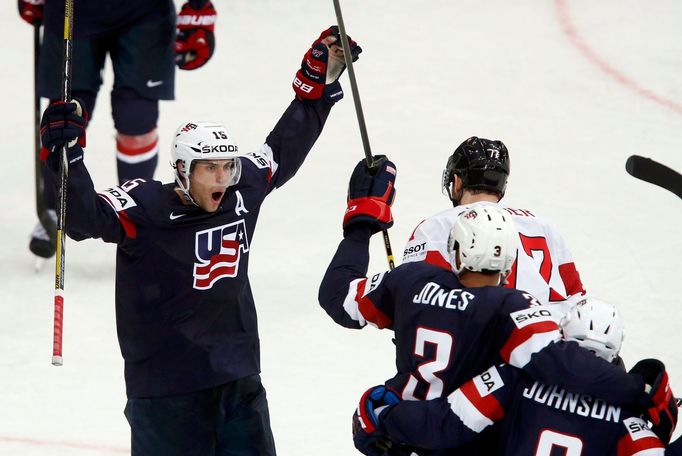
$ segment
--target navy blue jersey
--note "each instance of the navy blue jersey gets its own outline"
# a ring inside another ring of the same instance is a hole
[[[74,20],[73,33],[75,38],[99,36],[122,29],[140,20],[155,17],[165,17],[175,10],[173,0],[79,0],[75,0],[74,5]],[[55,33],[63,33],[64,21],[64,0],[46,0],[44,10],[45,24],[46,30]]]
[[[69,171],[66,226],[69,236],[75,239],[98,238],[117,244],[116,295],[117,326],[120,346],[125,362],[125,376],[128,397],[151,397],[186,393],[218,385],[259,372],[259,342],[255,307],[248,277],[248,261],[256,223],[263,200],[270,191],[288,181],[298,170],[321,131],[331,108],[329,103],[322,101],[309,104],[294,100],[260,149],[242,158],[242,175],[238,184],[228,188],[217,212],[209,213],[194,205],[183,205],[172,184],[136,179],[96,194],[85,166],[80,162],[73,164]]]
[[[431,449],[454,448],[474,438],[491,425],[497,424],[497,440],[495,454],[505,456],[528,455],[548,456],[554,454],[592,456],[655,456],[664,454],[663,444],[642,419],[631,411],[585,394],[573,393],[559,386],[543,384],[512,366],[502,365],[491,368],[467,382],[447,397],[431,401],[405,401],[383,411],[380,416],[381,428],[394,441]]]
[[[319,294],[320,304],[337,323],[350,328],[362,328],[368,323],[393,330],[395,334],[397,375],[386,383],[405,399],[432,399],[448,394],[491,364],[501,361],[525,370],[539,380],[575,387],[581,392],[595,394],[618,403],[633,403],[643,392],[643,381],[580,349],[577,344],[561,341],[559,328],[548,308],[541,305],[532,295],[518,290],[499,287],[465,288],[452,271],[422,262],[404,264],[391,271],[366,278],[368,260],[369,232],[356,229],[348,233],[340,245],[324,277]],[[577,361],[589,369],[579,370],[572,368]]]

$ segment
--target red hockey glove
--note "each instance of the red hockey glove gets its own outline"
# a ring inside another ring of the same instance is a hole
[[[28,23],[32,25],[41,24],[43,20],[43,16],[44,0],[18,0],[18,7],[19,13],[22,19]]]
[[[360,161],[356,166],[351,176],[348,189],[347,208],[343,221],[344,230],[353,225],[361,224],[370,226],[373,233],[391,227],[393,223],[391,208],[395,195],[395,181],[397,173],[396,166],[384,156],[374,156],[374,164],[372,168],[368,168],[365,160]]]
[[[323,32],[313,43],[301,62],[301,67],[297,72],[292,84],[294,91],[299,98],[313,100],[321,98],[324,91],[325,85],[331,84],[337,80],[345,68],[344,56],[338,26],[332,26]],[[362,49],[348,36],[353,61],[357,60]]]
[[[631,374],[639,375],[643,377],[646,385],[649,404],[645,412],[645,418],[652,422],[652,430],[666,446],[670,441],[671,437],[676,425],[678,416],[678,409],[677,402],[670,387],[668,376],[663,363],[656,359],[646,359],[638,362],[630,371]]]
[[[354,444],[357,449],[364,454],[370,456],[382,456],[386,454],[396,454],[388,451],[393,447],[391,440],[379,430],[379,415],[383,409],[393,404],[396,404],[401,401],[398,395],[383,385],[379,385],[371,388],[365,392],[360,400],[358,407],[353,416],[353,428],[352,428]]]
[[[175,63],[181,70],[193,70],[202,66],[213,56],[215,45],[214,26],[217,18],[217,14],[211,2],[207,1],[200,9],[195,9],[190,2],[185,2],[177,16],[177,35],[175,45]]]

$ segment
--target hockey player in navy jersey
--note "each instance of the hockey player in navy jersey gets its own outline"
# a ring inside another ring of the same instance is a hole
[[[644,391],[644,381],[641,376],[628,374],[615,366],[560,340],[559,328],[550,311],[529,294],[518,290],[499,287],[516,257],[516,231],[507,212],[495,206],[487,205],[471,208],[458,216],[448,239],[448,269],[422,261],[404,264],[391,271],[367,277],[369,238],[375,233],[392,225],[391,206],[395,193],[396,166],[384,157],[377,160],[374,169],[368,169],[364,161],[358,163],[350,179],[348,194],[348,208],[343,221],[344,237],[324,276],[319,292],[319,303],[337,323],[348,328],[360,329],[368,324],[393,330],[395,335],[397,374],[385,384],[403,400],[422,400],[446,396],[482,370],[499,361],[521,368],[539,381],[567,386],[580,385],[580,393],[597,395],[617,404],[640,403],[650,405],[653,401]],[[577,362],[587,368],[579,371],[572,368]]]
[[[664,437],[663,443],[636,411],[608,403],[599,398],[572,392],[560,387],[540,382],[508,364],[494,366],[469,381],[449,395],[432,401],[406,401],[397,403],[396,398],[381,401],[386,389],[383,385],[370,389],[363,397],[358,409],[363,421],[373,425],[376,440],[381,433],[392,441],[424,448],[455,448],[476,437],[490,426],[497,424],[497,441],[493,455],[530,455],[547,456],[554,454],[593,456],[661,456],[665,454],[664,446],[669,440],[676,422],[677,410],[662,363],[656,360],[643,360],[632,369],[651,379],[652,385],[666,392],[669,407],[657,413],[658,430]],[[593,298],[585,298],[569,311],[561,324],[563,337],[609,362],[616,360],[623,338],[622,320],[614,306]],[[360,430],[356,440],[366,441],[368,437]],[[583,365],[575,364],[573,369],[583,369]]]
[[[67,142],[69,163],[66,231],[74,240],[97,238],[118,244],[116,274],[116,308],[119,343],[125,363],[125,377],[128,400],[125,413],[132,430],[132,456],[150,455],[275,455],[265,393],[260,378],[259,342],[255,307],[248,276],[248,260],[257,219],[265,197],[294,176],[321,132],[333,104],[343,96],[338,79],[344,68],[342,48],[334,44],[338,39],[338,28],[332,27],[321,34],[304,57],[293,83],[296,96],[259,149],[248,154],[239,150],[233,136],[219,123],[189,122],[177,128],[171,152],[176,182],[165,184],[140,177],[96,193],[83,160],[85,122],[77,103],[59,103],[48,106],[42,118],[42,139],[49,169],[56,173],[59,160],[57,150]],[[355,60],[362,49],[351,40],[351,52]]]

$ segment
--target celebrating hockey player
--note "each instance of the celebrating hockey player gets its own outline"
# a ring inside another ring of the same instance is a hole
[[[653,404],[653,399],[644,392],[644,379],[638,375],[629,375],[618,367],[560,340],[559,328],[550,310],[529,293],[498,286],[509,272],[516,256],[517,233],[509,213],[496,205],[477,205],[458,215],[448,237],[447,258],[449,269],[424,262],[405,263],[391,271],[367,277],[369,238],[375,233],[392,225],[391,207],[395,193],[396,166],[384,157],[379,157],[374,168],[369,170],[364,161],[359,162],[351,176],[348,192],[348,208],[343,221],[344,237],[324,276],[319,293],[320,304],[337,323],[348,328],[360,329],[368,324],[393,330],[395,337],[397,374],[385,384],[404,400],[422,400],[446,396],[475,375],[496,362],[505,362],[525,371],[534,378],[548,384],[579,385],[578,393],[596,395],[616,404]],[[578,362],[586,368],[577,371],[571,367]]]
[[[361,428],[357,429],[356,441],[366,443],[369,438],[378,439],[382,435],[395,442],[433,449],[455,448],[476,437],[490,426],[497,423],[495,455],[551,455],[555,450],[564,454],[588,456],[663,456],[676,422],[677,408],[661,361],[649,359],[638,362],[632,370],[645,376],[652,386],[667,395],[668,407],[656,412],[658,434],[664,437],[664,442],[650,430],[648,425],[637,413],[588,395],[574,393],[556,385],[547,385],[506,364],[491,367],[462,386],[446,397],[428,401],[398,401],[396,397],[389,397],[386,403],[386,386],[374,387],[365,394],[358,408],[362,422],[371,424],[371,437]],[[619,313],[613,305],[588,297],[572,308],[561,322],[563,338],[610,362],[616,361],[623,337],[623,325]],[[584,367],[575,363],[572,368],[578,370]]]
[[[442,188],[455,207],[427,218],[417,226],[405,247],[403,262],[422,261],[449,269],[447,257],[447,241],[450,230],[458,216],[477,203],[503,208],[512,219],[518,233],[518,254],[506,281],[505,287],[519,289],[532,293],[542,304],[548,304],[559,320],[568,309],[585,291],[570,253],[562,236],[553,224],[529,210],[510,207],[499,204],[505,193],[510,172],[510,162],[509,153],[502,141],[479,138],[474,136],[461,143],[449,158],[443,174]]]
[[[265,392],[260,379],[259,342],[255,307],[247,273],[251,241],[264,198],[294,176],[321,132],[333,104],[344,95],[337,80],[345,66],[336,26],[322,33],[304,57],[293,83],[295,97],[259,150],[247,154],[240,151],[231,133],[222,125],[209,122],[187,122],[176,130],[171,152],[176,182],[165,184],[139,177],[96,194],[83,160],[85,121],[77,103],[59,103],[48,106],[42,119],[42,138],[50,171],[57,172],[60,146],[68,144],[69,165],[66,231],[74,239],[98,238],[118,244],[116,276],[116,308],[119,343],[125,363],[125,377],[128,400],[125,412],[132,431],[132,455],[275,455]],[[362,49],[351,41],[352,58],[357,58]]]

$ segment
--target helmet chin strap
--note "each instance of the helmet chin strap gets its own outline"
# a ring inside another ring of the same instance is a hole
[[[186,200],[190,202],[196,206],[200,207],[192,197],[190,193],[190,182],[189,175],[183,177],[180,171],[176,166],[176,181]],[[182,167],[185,169],[189,169],[189,166],[191,166],[191,162],[188,167],[184,162]],[[187,183],[183,185],[183,179]]]

